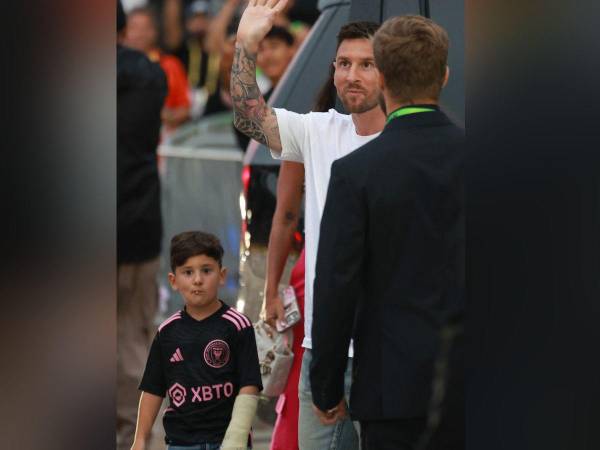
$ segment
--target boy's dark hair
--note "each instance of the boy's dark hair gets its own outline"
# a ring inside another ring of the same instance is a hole
[[[171,239],[170,254],[170,263],[173,274],[177,267],[181,266],[186,262],[188,258],[200,255],[205,255],[212,258],[217,261],[220,267],[222,267],[222,260],[224,252],[223,248],[218,238],[212,234],[199,231],[188,231],[177,234]]]
[[[352,22],[342,26],[337,36],[337,45],[336,50],[344,40],[349,39],[371,39],[374,35],[380,26],[380,24],[374,22],[366,21],[359,21],[355,22]]]
[[[284,42],[289,47],[294,44],[294,38],[292,34],[286,29],[282,27],[278,26],[273,26],[269,32],[266,35],[264,39],[278,39]]]

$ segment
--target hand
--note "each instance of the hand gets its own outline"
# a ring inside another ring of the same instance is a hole
[[[343,397],[338,405],[331,409],[325,412],[320,410],[313,403],[313,410],[323,425],[332,425],[338,421],[343,420],[347,414],[347,410],[344,397]]]
[[[253,53],[257,52],[259,44],[270,30],[272,28],[274,19],[277,14],[283,10],[288,0],[249,0],[248,4],[240,20],[237,33],[237,40],[246,50]]]
[[[268,324],[276,330],[276,322],[283,321],[285,316],[283,302],[279,295],[270,296],[267,294],[266,298],[265,319]]]

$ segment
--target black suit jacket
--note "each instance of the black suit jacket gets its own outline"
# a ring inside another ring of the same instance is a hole
[[[433,365],[439,346],[439,327],[452,318],[460,317],[463,311],[464,220],[463,169],[465,134],[440,110],[398,117],[387,124],[379,137],[333,164],[320,234],[314,290],[314,310],[312,331],[313,355],[310,376],[314,403],[322,410],[334,407],[343,396],[343,377],[350,338],[354,338],[353,382],[350,403],[352,417],[361,421],[426,416],[431,390]]]

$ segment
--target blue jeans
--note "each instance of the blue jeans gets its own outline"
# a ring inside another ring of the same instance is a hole
[[[322,425],[312,409],[312,396],[309,378],[309,370],[312,357],[311,349],[305,349],[302,362],[299,386],[299,427],[298,434],[300,450],[359,450],[359,444],[358,433],[349,417],[332,425],[327,426]],[[348,357],[348,363],[345,375],[345,397],[348,402],[350,395],[352,359]]]

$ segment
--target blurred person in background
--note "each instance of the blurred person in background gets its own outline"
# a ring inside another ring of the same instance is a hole
[[[304,166],[300,162],[282,161],[277,186],[276,208],[274,213],[267,251],[267,262],[265,286],[265,314],[270,325],[275,328],[275,321],[284,319],[284,310],[279,291],[279,286],[288,256],[294,244],[304,189]],[[284,391],[280,396],[276,405],[277,418],[273,431],[270,450],[298,450],[298,433],[299,407],[298,388],[304,349],[302,345],[304,337],[304,298],[305,276],[305,254],[303,249],[291,273],[289,284],[293,287],[301,314],[301,320],[292,327],[293,337],[292,349],[294,359]],[[331,70],[329,78],[319,92],[314,110],[324,112],[335,106],[336,92],[333,82],[333,70]]]
[[[265,294],[271,304],[277,303],[280,308],[275,317],[267,311],[268,323],[276,330],[275,322],[284,318],[283,304],[279,292],[279,286],[288,256],[294,243],[304,186],[304,167],[300,162],[282,161],[277,186],[277,202],[272,224],[267,251],[267,262],[265,286]],[[292,350],[294,357],[284,391],[279,397],[276,406],[277,417],[272,434],[270,450],[298,450],[298,431],[299,409],[298,386],[303,353],[302,342],[304,338],[304,297],[305,275],[305,258],[303,249],[291,272],[289,284],[294,290],[301,316],[301,320],[292,327],[293,335]]]
[[[293,9],[296,4],[296,0],[288,0],[285,6],[274,18],[274,26],[284,28],[290,32],[293,36],[293,46],[297,49],[306,37],[310,30],[310,26],[301,20],[292,20],[291,14]]]
[[[159,257],[162,235],[162,224],[160,204],[160,189],[156,154],[161,124],[161,113],[167,90],[166,76],[160,66],[149,60],[144,53],[123,46],[126,34],[126,18],[120,0],[117,4],[117,220],[117,267],[118,271],[117,314],[117,408],[116,438],[118,450],[128,449],[133,439],[135,428],[138,398],[137,387],[144,369],[146,355],[153,336],[155,314],[158,304],[157,274],[159,269]]]
[[[219,67],[218,89],[212,94],[208,98],[204,109],[203,116],[207,116],[216,113],[232,110],[232,102],[229,90],[229,76],[233,60],[233,54],[235,46],[235,35],[230,35],[225,41],[221,48],[221,55]]]
[[[212,13],[211,2],[207,0],[195,0],[186,4],[180,0],[164,0],[162,12],[163,24],[163,45],[166,51],[180,58],[185,67],[192,94],[192,117],[199,117],[204,113],[206,104],[209,98],[214,95],[219,95],[219,82],[222,53],[225,49],[227,38],[227,28],[231,22],[242,0],[225,0],[217,15],[213,17]]]
[[[232,102],[229,90],[229,81],[235,45],[235,34],[231,33],[227,34],[234,20],[238,5],[240,4],[241,0],[227,0],[213,20],[209,29],[207,40],[212,48],[220,55],[218,76],[216,89],[207,99],[203,114],[204,116],[220,112],[232,110]]]
[[[271,88],[266,92],[262,94],[267,101],[272,92],[282,77],[294,56],[296,49],[294,45],[294,36],[285,28],[278,26],[273,26],[259,45],[257,57],[257,67],[261,69],[264,74],[269,80],[271,84]]]
[[[169,135],[180,125],[190,118],[190,103],[188,81],[183,65],[177,57],[165,53],[158,47],[159,37],[159,32],[157,19],[153,10],[147,7],[139,7],[130,11],[127,17],[126,45],[145,53],[151,61],[159,63],[166,75],[168,88],[168,94],[161,114],[163,126],[163,138]]]

